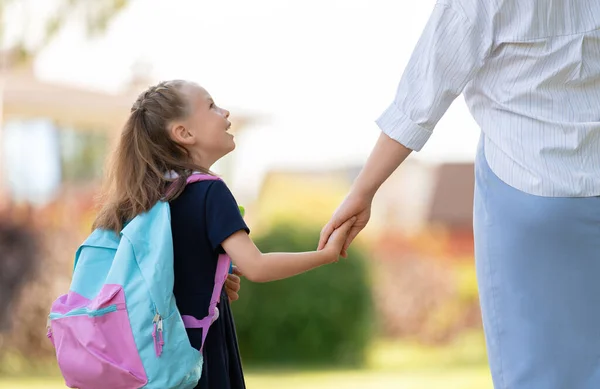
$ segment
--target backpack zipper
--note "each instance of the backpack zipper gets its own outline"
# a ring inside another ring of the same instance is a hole
[[[56,313],[49,313],[49,320],[59,319],[72,316],[85,315],[92,317],[102,316],[109,313],[117,311],[118,309],[117,305],[115,304],[100,309],[94,310],[90,310],[86,307],[78,308],[64,314]]]
[[[156,307],[155,308],[156,312],[153,321],[153,330],[152,335],[154,343],[155,351],[157,357],[160,357],[162,353],[162,349],[164,345],[163,332],[163,318],[159,313]],[[158,333],[158,339],[157,336],[157,331]]]
[[[64,314],[56,313],[50,313],[47,318],[46,328],[47,330],[46,336],[52,343],[54,345],[53,333],[52,328],[51,321],[68,317],[77,316],[81,316],[86,315],[90,317],[95,317],[102,316],[109,313],[117,311],[118,309],[117,305],[115,304],[106,307],[101,309],[95,310],[90,310],[86,307],[75,309],[71,311]]]
[[[117,311],[117,305],[114,304],[104,308],[92,311],[85,307],[76,309],[65,314],[53,313],[49,314],[46,325],[47,332],[46,337],[53,342],[53,334],[51,326],[51,320],[59,319],[72,316],[85,315],[92,317],[100,316]],[[164,344],[163,329],[163,318],[159,313],[155,306],[155,315],[153,319],[153,328],[152,335],[154,343],[155,351],[157,357],[161,356]]]

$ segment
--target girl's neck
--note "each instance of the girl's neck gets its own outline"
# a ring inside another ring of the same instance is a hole
[[[192,161],[198,166],[202,168],[207,171],[209,171],[214,163],[216,163],[218,159],[215,160],[209,157],[203,157],[199,155],[193,155],[192,153]]]

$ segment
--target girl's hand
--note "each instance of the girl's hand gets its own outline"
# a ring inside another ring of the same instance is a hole
[[[344,245],[348,238],[352,228],[358,218],[352,216],[350,219],[341,224],[341,226],[333,231],[328,239],[325,244],[323,250],[327,252],[328,263],[335,262],[338,260],[344,246]]]
[[[228,296],[230,302],[235,301],[239,299],[239,291],[241,287],[241,283],[240,276],[244,276],[235,265],[232,274],[228,274],[228,276],[225,282],[225,289]]]

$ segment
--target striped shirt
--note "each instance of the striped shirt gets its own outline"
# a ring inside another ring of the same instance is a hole
[[[494,173],[506,183],[526,193],[550,197],[587,197],[600,195],[600,0],[438,0],[432,14],[404,72],[394,101],[376,121],[384,133],[409,148],[418,151],[424,146],[436,125],[455,98],[462,93],[473,116],[484,134],[486,159]]]

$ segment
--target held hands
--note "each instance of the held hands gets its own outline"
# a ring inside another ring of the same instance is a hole
[[[322,264],[337,262],[341,253],[343,247],[350,233],[352,227],[356,220],[356,217],[352,217],[344,223],[332,233],[322,250],[318,252],[294,253],[279,253],[279,255],[310,255],[313,263],[317,260],[319,264],[312,264],[310,268],[305,270],[309,270]],[[242,272],[234,265],[232,274],[228,274],[224,287],[230,302],[235,301],[239,299],[239,292],[241,285],[240,276],[243,276]],[[296,262],[296,258],[287,258],[288,263],[292,259]],[[299,259],[302,257],[296,257]]]
[[[341,226],[334,231],[324,245],[322,250],[327,253],[327,263],[336,262],[341,254],[344,245],[351,231],[352,227],[356,221],[356,217],[353,217],[348,220],[344,222]]]
[[[346,258],[349,245],[358,234],[366,225],[370,217],[371,210],[372,196],[363,196],[355,192],[351,192],[334,214],[329,223],[325,226],[321,232],[318,250],[323,252],[322,257],[325,263],[330,263],[337,262],[340,256]],[[233,274],[229,274],[225,283],[225,289],[230,301],[235,301],[239,299],[240,281],[240,276],[244,276],[235,265],[233,269]]]
[[[318,250],[328,247],[332,239],[336,239],[336,242],[344,237],[340,255],[345,258],[347,257],[347,250],[351,243],[358,234],[367,224],[370,218],[371,210],[372,196],[364,195],[351,192],[335,212],[330,220],[321,232]],[[348,221],[355,220],[349,226]]]

